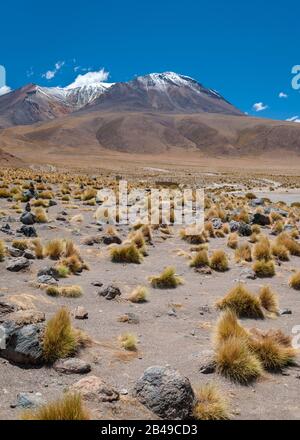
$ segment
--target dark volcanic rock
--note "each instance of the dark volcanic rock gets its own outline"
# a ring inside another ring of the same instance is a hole
[[[253,217],[253,221],[252,222],[253,224],[257,224],[261,226],[266,226],[271,224],[271,222],[269,216],[265,216],[265,215],[259,213],[255,213]]]
[[[33,226],[23,225],[17,232],[21,233],[25,236],[29,238],[36,237],[37,237],[37,233],[34,227]]]
[[[19,272],[19,271],[28,269],[31,263],[29,260],[23,257],[19,257],[9,262],[7,266],[6,267],[7,270],[13,272]]]
[[[34,214],[26,211],[21,215],[20,220],[24,225],[31,225],[35,224],[36,220],[36,218]]]
[[[111,285],[107,287],[98,292],[98,295],[101,296],[105,297],[108,300],[114,299],[116,296],[120,296],[121,295],[121,291],[120,290],[117,286]]]
[[[105,245],[116,244],[121,244],[122,242],[121,238],[119,236],[115,235],[107,235],[103,237],[102,236],[102,241]]]
[[[252,232],[251,226],[245,223],[240,223],[238,230],[239,235],[244,236],[249,236],[253,233]]]
[[[137,382],[135,386],[135,394],[139,401],[159,416],[166,419],[175,419],[180,420],[189,418],[191,416],[194,400],[194,393],[190,382],[186,377],[182,376],[179,372],[168,367],[153,366],[146,369],[143,375]]]
[[[25,365],[37,365],[42,363],[43,353],[41,343],[41,326],[33,324],[31,325],[20,326],[11,321],[5,321],[0,327],[0,356],[16,364]]]

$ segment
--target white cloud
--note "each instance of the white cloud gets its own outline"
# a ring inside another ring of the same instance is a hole
[[[34,75],[34,72],[33,67],[29,67],[31,68],[27,70],[26,75],[28,78]]]
[[[300,123],[300,119],[299,116],[293,116],[293,117],[286,119],[286,121],[291,122],[293,122]]]
[[[109,72],[106,72],[104,68],[98,71],[92,71],[85,74],[79,74],[76,78],[74,82],[67,87],[67,89],[70,89],[80,87],[91,84],[108,81],[107,80],[109,76]]]
[[[11,92],[11,88],[10,87],[5,85],[5,86],[0,87],[0,96],[4,95],[10,92]]]
[[[278,96],[280,98],[288,98],[288,95],[286,93],[282,92],[280,92]]]
[[[41,76],[49,80],[53,79],[60,69],[65,65],[65,61],[59,61],[55,63],[55,66],[53,70],[49,70]]]
[[[266,105],[261,102],[257,103],[256,102],[253,106],[253,109],[257,112],[259,112],[267,109],[268,107],[268,105]]]

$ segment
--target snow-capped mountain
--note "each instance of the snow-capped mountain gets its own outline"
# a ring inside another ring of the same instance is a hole
[[[218,93],[211,89],[206,88],[195,80],[189,77],[172,72],[166,72],[164,73],[154,73],[138,77],[131,81],[123,83],[116,83],[109,88],[105,93],[100,95],[92,104],[87,106],[86,111],[95,110],[142,111],[147,110],[164,112],[191,113],[198,113],[202,112],[219,113],[241,115],[241,112],[227,101]]]
[[[86,105],[91,103],[97,98],[107,91],[114,83],[93,83],[78,87],[69,86],[64,89],[66,96],[67,101],[70,105],[79,109]]]
[[[95,83],[77,87],[68,86],[64,88],[58,87],[43,87],[34,84],[30,84],[0,97],[0,128],[15,125],[25,125],[48,120],[63,116],[75,111],[91,103],[108,89],[113,84],[107,83]]]
[[[72,85],[63,88],[57,87],[44,87],[36,86],[37,93],[43,94],[49,99],[54,99],[59,101],[64,104],[69,105],[73,109],[79,109],[84,106],[91,103],[113,85],[113,83],[95,83],[84,85],[80,87],[75,87]]]
[[[154,73],[137,77],[131,81],[117,83],[95,82],[83,84],[78,87],[75,82],[66,87],[43,87],[34,84],[30,84],[0,97],[0,128],[16,125],[25,125],[48,120],[67,115],[72,112],[77,111],[85,112],[106,110],[113,111],[151,111],[169,113],[200,113],[204,112],[242,115],[240,111],[223,98],[220,94],[213,90],[205,87],[192,78],[172,72]]]

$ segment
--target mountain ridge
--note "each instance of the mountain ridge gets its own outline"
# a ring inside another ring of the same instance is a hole
[[[171,72],[154,73],[138,77],[130,81],[115,83],[95,82],[78,87],[71,85],[64,87],[43,87],[36,84],[29,84],[0,97],[0,128],[5,128],[16,125],[27,125],[62,117],[74,112],[109,111],[146,111],[181,113],[187,113],[210,112],[241,115],[242,113],[215,91],[211,89],[206,88],[198,82],[190,77]]]

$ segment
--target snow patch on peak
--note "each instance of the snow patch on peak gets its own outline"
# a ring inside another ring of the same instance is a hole
[[[169,87],[181,87],[189,89],[194,93],[201,95],[202,94],[208,95],[214,98],[218,99],[222,99],[222,97],[219,93],[212,89],[208,89],[191,77],[173,72],[165,72],[161,73],[151,73],[144,76],[140,76],[136,79],[141,85],[147,89],[155,89],[162,92],[167,93]]]

